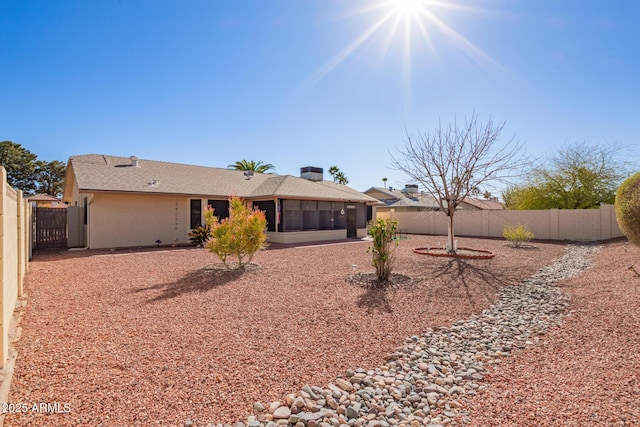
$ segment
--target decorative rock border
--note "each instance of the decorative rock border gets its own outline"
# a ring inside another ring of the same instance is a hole
[[[467,251],[475,254],[453,253],[445,253],[447,252],[440,253],[432,252],[435,251],[444,251],[438,248],[422,247],[419,248],[414,248],[412,252],[422,255],[437,257],[446,257],[462,259],[490,259],[495,257],[495,254],[489,251],[485,250],[481,250],[462,247],[458,247],[458,251]]]
[[[579,274],[590,265],[590,257],[599,247],[592,245],[570,244],[565,255],[520,284],[505,287],[500,291],[497,301],[489,309],[446,327],[430,329],[420,336],[411,336],[389,356],[385,364],[374,369],[351,369],[324,387],[306,385],[300,391],[286,395],[283,401],[275,401],[268,405],[257,402],[253,406],[257,416],[249,416],[245,422],[237,422],[234,427],[389,427],[454,426],[472,421],[464,409],[465,398],[488,386],[483,383],[486,367],[509,355],[514,350],[533,343],[531,339],[560,324],[568,304],[566,298],[553,283],[558,280]],[[228,427],[232,425],[211,424],[206,427]],[[189,427],[194,424],[186,419],[184,426]]]

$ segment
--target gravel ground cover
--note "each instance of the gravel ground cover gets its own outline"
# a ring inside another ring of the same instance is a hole
[[[604,244],[594,257],[592,266],[583,275],[560,282],[560,290],[569,297],[569,316],[565,317],[562,325],[539,339],[536,345],[527,347],[488,371],[486,378],[488,387],[472,398],[468,404],[473,426],[640,426],[640,277],[628,268],[634,266],[636,271],[640,271],[640,249],[624,240]]]
[[[388,291],[354,286],[347,280],[356,264],[356,272],[371,272],[366,242],[321,246],[270,249],[255,256],[260,269],[242,274],[222,273],[207,268],[217,261],[202,249],[139,252],[98,252],[51,254],[37,257],[31,264],[26,286],[28,300],[21,339],[15,345],[19,353],[10,396],[11,403],[59,402],[63,413],[8,414],[4,425],[141,425],[180,425],[189,418],[198,426],[213,422],[233,422],[246,419],[256,401],[271,402],[308,384],[326,384],[352,367],[379,367],[406,337],[465,318],[489,306],[500,288],[520,282],[565,252],[563,244],[537,243],[535,249],[515,250],[500,240],[459,239],[464,246],[495,252],[495,259],[463,261],[422,256],[410,252],[413,247],[435,245],[444,238],[415,236],[399,243],[397,272],[413,277],[411,285]],[[64,412],[64,403],[70,404],[70,412]]]

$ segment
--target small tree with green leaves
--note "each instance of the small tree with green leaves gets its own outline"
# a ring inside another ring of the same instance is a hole
[[[371,224],[368,233],[373,239],[373,245],[367,249],[373,256],[372,263],[376,270],[377,279],[379,283],[387,282],[392,271],[394,260],[394,248],[398,243],[393,241],[398,222],[394,220],[380,218]]]
[[[221,220],[214,215],[214,209],[208,208],[205,212],[206,225],[211,228],[211,236],[205,245],[208,250],[218,256],[226,268],[231,268],[227,258],[231,257],[237,260],[237,269],[242,269],[250,263],[255,253],[264,248],[266,244],[266,228],[267,224],[264,212],[247,206],[242,198],[231,196],[229,200],[229,217]]]
[[[514,247],[519,248],[521,247],[523,242],[527,242],[531,240],[535,237],[533,232],[529,231],[525,224],[518,224],[514,226],[510,225],[506,225],[503,231],[503,235],[505,238],[513,243]]]

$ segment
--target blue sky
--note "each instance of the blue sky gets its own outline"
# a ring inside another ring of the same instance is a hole
[[[0,139],[19,143],[45,160],[67,160],[70,155],[96,153],[222,167],[241,159],[261,160],[276,165],[276,173],[298,175],[300,166],[313,166],[342,168],[353,187],[363,191],[389,177],[388,185],[403,187],[407,178],[391,168],[390,156],[406,139],[405,129],[430,131],[439,123],[476,113],[481,120],[506,121],[504,141],[514,137],[525,144],[528,154],[535,158],[574,141],[598,144],[617,142],[628,147],[627,156],[640,165],[640,25],[640,3],[634,0],[606,1],[574,0],[496,0],[424,1],[425,14],[403,15],[387,0],[242,0],[224,1],[102,0],[52,1],[0,0]]]

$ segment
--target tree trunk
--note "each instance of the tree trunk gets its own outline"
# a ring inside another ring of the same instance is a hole
[[[454,243],[454,229],[453,214],[450,212],[449,218],[448,231],[447,252],[450,253],[455,253],[457,248],[455,248]]]

